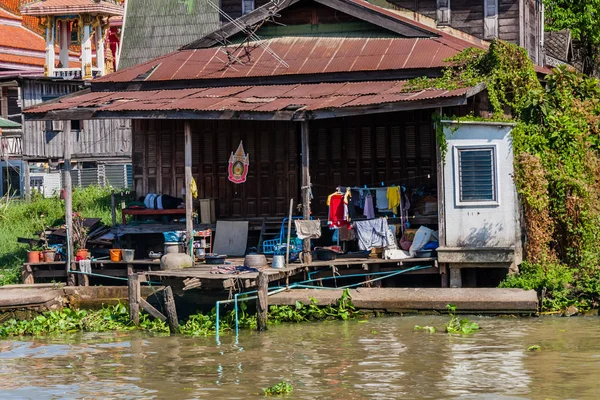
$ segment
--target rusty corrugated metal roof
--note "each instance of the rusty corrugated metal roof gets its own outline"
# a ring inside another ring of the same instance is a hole
[[[149,62],[108,75],[96,80],[100,82],[128,82],[152,71],[143,81],[195,80],[229,78],[262,77],[278,75],[313,74],[355,71],[376,71],[442,67],[446,65],[444,60],[469,46],[467,42],[454,42],[444,37],[426,38],[367,38],[345,37],[281,37],[251,43],[249,61],[245,55],[245,48],[240,48],[236,45],[215,48],[184,50],[169,54]],[[257,45],[261,42],[283,58],[289,67],[282,66],[262,47]],[[227,52],[243,62],[229,62]]]
[[[114,112],[135,111],[225,111],[270,112],[293,110],[313,111],[317,110],[338,109],[348,107],[465,96],[469,92],[469,88],[453,90],[442,90],[438,89],[411,91],[407,89],[407,81],[387,81],[385,82],[357,82],[285,85],[243,86],[191,89],[124,92],[93,92],[74,97],[61,99],[49,104],[44,104],[27,109],[25,113],[44,113],[60,110],[76,110],[91,109],[95,112],[102,111]]]

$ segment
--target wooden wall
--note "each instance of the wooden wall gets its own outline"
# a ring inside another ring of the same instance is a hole
[[[436,188],[436,141],[432,121],[432,113],[428,110],[387,114],[366,115],[359,117],[314,121],[311,125],[310,145],[311,149],[311,176],[314,197],[312,209],[314,215],[326,215],[327,209],[325,203],[327,196],[333,192],[337,186],[380,186],[382,181],[386,185],[396,184],[414,188],[424,185]]]
[[[131,121],[124,119],[114,120],[91,120],[81,121],[81,131],[75,132],[73,159],[81,161],[108,161],[129,162],[131,155]],[[23,121],[23,154],[27,159],[36,160],[58,159],[63,157],[63,121],[56,121],[51,124],[53,131],[47,131],[48,125],[46,121]],[[26,108],[42,102],[80,90],[81,82],[34,80],[25,79],[21,83],[22,108]]]
[[[286,122],[241,121],[192,121],[193,175],[197,182],[200,198],[218,198],[217,213],[220,218],[244,218],[287,215],[290,198],[300,201],[299,123]],[[327,211],[325,204],[326,197],[338,186],[379,186],[380,182],[400,184],[413,188],[425,185],[431,188],[436,188],[436,146],[431,111],[420,111],[312,121],[310,125],[310,159],[313,188],[313,214],[324,216]],[[133,120],[133,187],[140,196],[150,192],[180,196],[184,183],[184,138],[182,121]],[[237,186],[229,181],[227,168],[230,154],[236,150],[241,139],[251,159],[247,182]]]
[[[243,218],[288,215],[290,198],[299,199],[299,161],[297,124],[281,122],[229,121],[194,121],[192,125],[193,175],[197,182],[200,198],[217,198],[217,215],[223,218]],[[150,193],[169,194],[180,198],[184,184],[184,138],[182,121],[136,120],[133,124],[133,174],[134,188],[139,195]],[[228,161],[231,153],[235,151],[242,140],[246,153],[250,155],[250,165],[246,183],[237,185],[228,180]]]
[[[522,0],[524,4],[523,10],[519,9],[521,0],[498,0],[498,37],[503,40],[518,44],[527,49],[532,60],[540,65],[542,61],[539,39],[541,34],[541,0]],[[484,40],[484,0],[450,0],[451,20],[450,26],[454,28]],[[437,0],[387,0],[390,6],[419,13],[429,18],[436,19]],[[521,22],[524,30],[521,36]]]

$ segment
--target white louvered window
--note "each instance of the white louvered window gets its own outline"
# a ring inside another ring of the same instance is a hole
[[[493,39],[498,37],[498,0],[484,0],[484,39]]]
[[[496,155],[495,147],[489,147],[455,147],[455,154],[456,199],[458,205],[498,205]]]
[[[440,25],[450,25],[450,0],[437,0],[437,24]]]

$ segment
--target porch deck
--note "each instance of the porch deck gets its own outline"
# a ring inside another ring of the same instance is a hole
[[[397,267],[422,265],[431,267],[409,272],[405,274],[445,274],[445,270],[438,268],[437,258],[412,258],[401,260],[392,260],[369,258],[341,258],[336,260],[326,261],[317,261],[310,263],[292,263],[288,267],[276,269],[268,267],[262,270],[267,275],[269,282],[289,279],[306,272],[330,274],[330,271],[318,271],[328,267],[335,267],[340,275],[344,275],[348,271],[340,271],[339,267],[360,268],[366,273],[387,270],[402,269]],[[146,271],[141,273],[149,280],[165,279],[169,281],[169,285],[179,286],[186,290],[195,288],[210,289],[229,289],[233,288],[244,289],[251,289],[257,286],[258,273],[254,272],[239,274],[214,274],[210,272],[212,267],[208,265],[200,265],[189,268],[174,270]],[[243,265],[243,258],[228,258],[229,265]]]

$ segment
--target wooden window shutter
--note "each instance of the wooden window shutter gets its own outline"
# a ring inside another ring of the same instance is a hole
[[[450,0],[437,0],[437,24],[440,25],[450,25]]]
[[[498,37],[498,0],[484,0],[484,39],[493,39]]]

